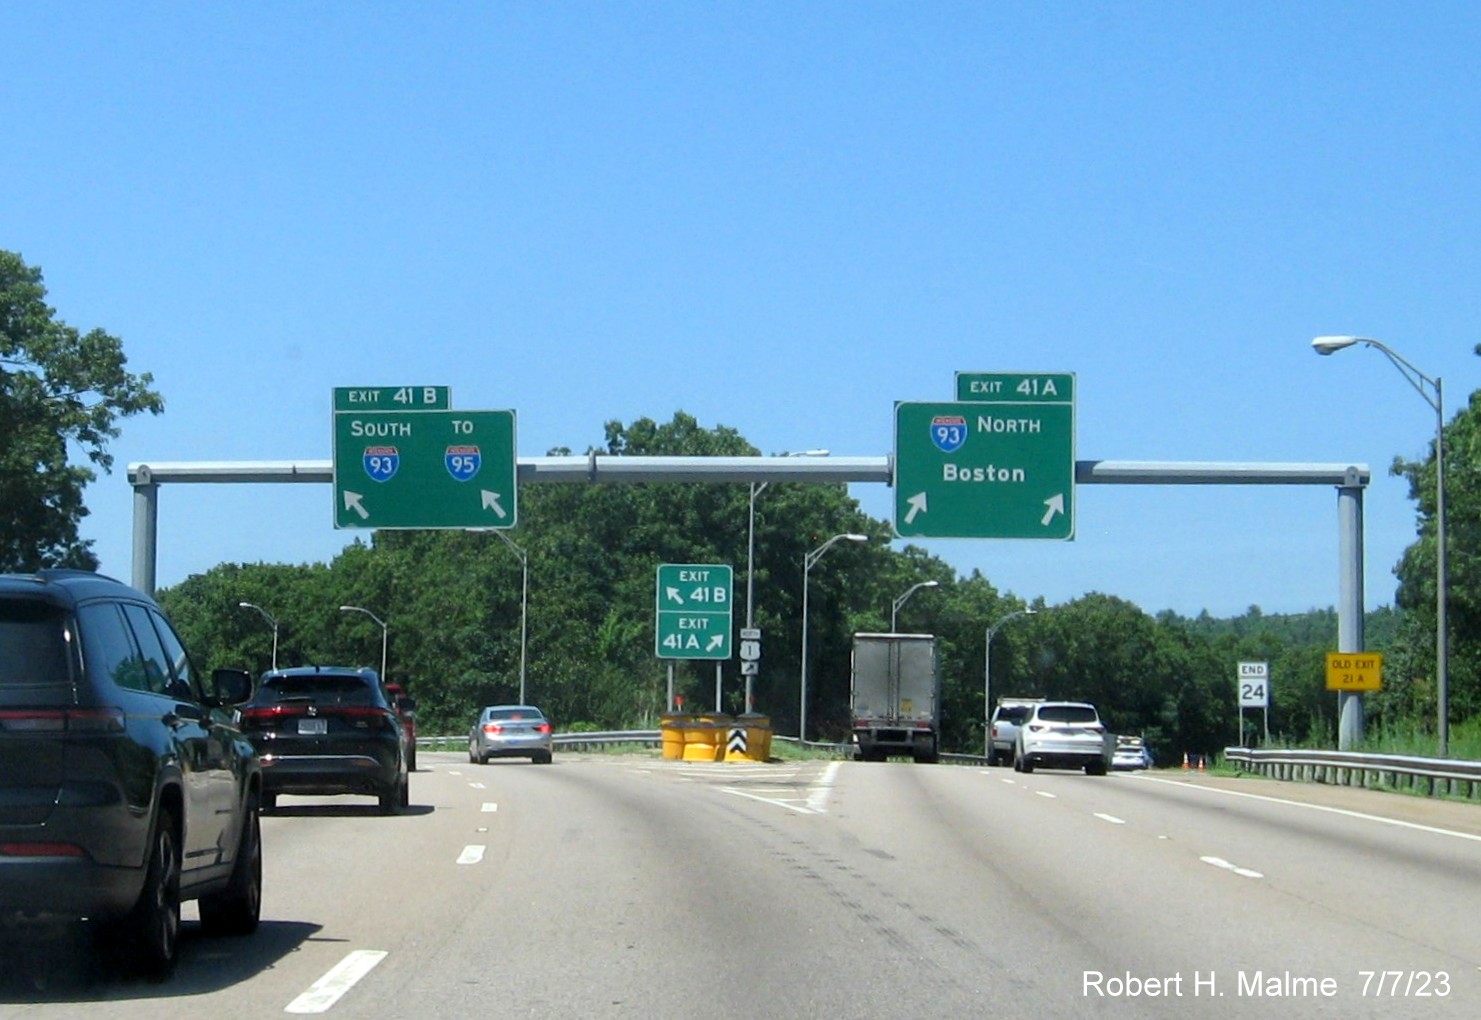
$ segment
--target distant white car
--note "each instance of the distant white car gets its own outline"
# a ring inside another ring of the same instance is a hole
[[[1142,737],[1132,737],[1122,736],[1118,738],[1112,761],[1112,768],[1118,770],[1133,770],[1152,768],[1152,756]]]
[[[1083,702],[1046,701],[1033,706],[1020,726],[1012,762],[1016,771],[1031,773],[1038,767],[1084,770],[1088,775],[1105,775],[1111,763],[1115,741],[1103,725],[1094,706]]]

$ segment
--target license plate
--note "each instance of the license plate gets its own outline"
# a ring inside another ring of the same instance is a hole
[[[327,720],[322,718],[305,718],[298,720],[298,734],[303,735],[323,735],[327,733]]]

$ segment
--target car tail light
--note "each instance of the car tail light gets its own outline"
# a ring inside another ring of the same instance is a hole
[[[546,734],[551,732],[551,725],[547,722],[543,722],[536,727],[536,731],[542,734]]]
[[[501,724],[492,722],[488,722],[483,725],[482,729],[484,733],[495,735],[502,733],[503,728]]]
[[[1099,724],[1094,724],[1086,728],[1091,731],[1099,734],[1103,734],[1106,732],[1104,726]]]
[[[245,719],[272,719],[306,714],[305,710],[301,707],[271,706],[257,706],[244,709],[241,716]]]
[[[86,854],[78,845],[66,843],[2,843],[0,847],[0,856],[23,857],[82,857]]]
[[[0,711],[0,731],[22,733],[106,733],[123,732],[125,716],[121,708],[88,708]]]

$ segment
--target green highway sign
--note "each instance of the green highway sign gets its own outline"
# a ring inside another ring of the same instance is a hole
[[[334,413],[334,511],[336,528],[431,529],[512,528],[517,524],[516,453],[516,418],[513,410],[489,411],[414,410],[345,412]]]
[[[664,564],[657,567],[655,601],[656,618],[655,637],[655,652],[658,658],[728,660],[731,656],[733,569],[728,565],[702,564]]]
[[[1073,373],[1010,373],[956,372],[957,401],[981,401],[1035,403],[1074,403],[1074,377]]]
[[[405,387],[354,387],[334,388],[334,411],[446,410],[451,407],[450,388],[443,386],[409,386]]]
[[[896,405],[894,473],[895,510],[894,529],[898,537],[1072,539],[1074,534],[1074,409],[1072,384],[1065,400],[1022,399],[1010,392],[999,398],[944,403],[902,402]],[[1045,376],[1028,378],[1073,380],[1072,376]]]

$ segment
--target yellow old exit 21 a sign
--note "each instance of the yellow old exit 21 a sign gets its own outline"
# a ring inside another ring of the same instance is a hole
[[[1377,691],[1382,689],[1382,654],[1377,652],[1328,652],[1326,656],[1326,686],[1328,690],[1343,691]]]

